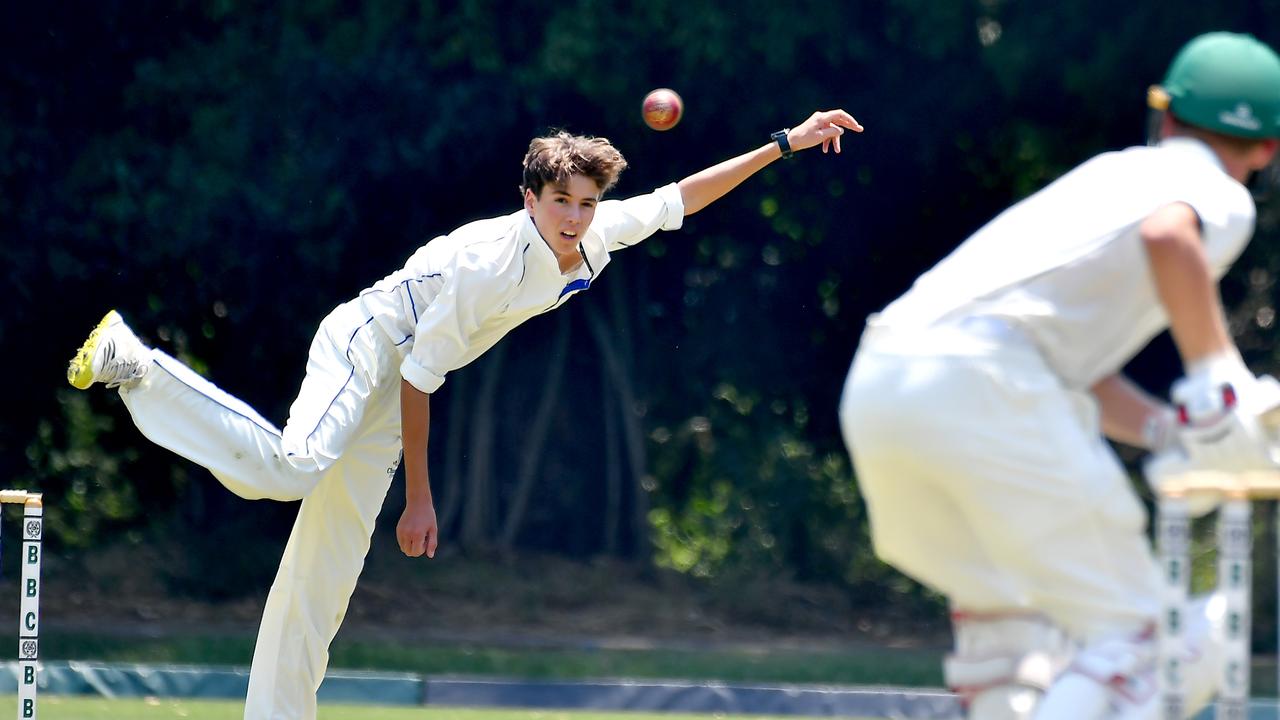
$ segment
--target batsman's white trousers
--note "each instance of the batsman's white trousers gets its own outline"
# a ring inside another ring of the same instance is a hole
[[[1012,334],[998,338],[951,327],[904,332],[869,325],[850,370],[840,408],[842,430],[853,457],[857,480],[868,506],[876,554],[913,578],[947,595],[955,608],[973,612],[1038,611],[1084,643],[1142,631],[1157,619],[1160,594],[1158,567],[1145,534],[1146,516],[1119,461],[1101,435],[1097,405],[1089,393],[1064,387],[1033,346]]]
[[[310,347],[305,378],[282,433],[246,404],[224,392],[170,356],[153,350],[154,363],[140,384],[120,391],[136,425],[149,439],[210,470],[229,490],[246,499],[303,500],[265,607],[253,659],[245,711],[245,720],[290,720],[316,717],[316,694],[328,663],[328,648],[341,623],[369,547],[371,532],[401,455],[398,357],[392,341],[352,303],[339,307],[323,321]]]

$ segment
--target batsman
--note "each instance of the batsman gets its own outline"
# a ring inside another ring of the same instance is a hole
[[[1256,208],[1248,183],[1274,174],[1280,128],[1280,57],[1252,36],[1219,32],[1194,38],[1176,55],[1163,82],[1148,94],[1155,119],[1149,145],[1097,155],[996,217],[915,282],[906,293],[867,321],[839,406],[842,427],[869,510],[875,551],[883,560],[949,597],[955,648],[944,664],[945,677],[964,700],[970,718],[985,720],[1083,720],[1157,718],[1159,711],[1155,679],[1155,626],[1163,589],[1146,531],[1147,516],[1107,438],[1156,452],[1181,444],[1187,455],[1232,470],[1266,455],[1257,396],[1271,391],[1245,366],[1227,328],[1217,283],[1245,247],[1254,231]],[[1181,356],[1184,373],[1171,390],[1174,407],[1148,395],[1121,373],[1128,360],[1167,327]],[[1187,715],[1204,706],[1216,690],[1215,602],[1202,601],[1195,608],[1188,634],[1194,655],[1187,664]]]

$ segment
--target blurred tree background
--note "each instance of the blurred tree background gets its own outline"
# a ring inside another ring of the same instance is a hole
[[[0,29],[0,227],[10,308],[0,318],[9,406],[0,429],[0,470],[8,483],[49,492],[49,529],[54,546],[69,554],[112,543],[147,543],[179,549],[158,569],[176,592],[214,598],[261,592],[271,577],[295,507],[238,500],[201,470],[145,442],[113,392],[72,392],[62,378],[66,361],[104,311],[116,306],[146,340],[176,355],[282,424],[301,377],[310,336],[325,312],[398,267],[420,244],[467,221],[516,209],[521,158],[530,138],[553,127],[610,137],[632,162],[614,195],[638,194],[768,141],[768,133],[826,107],[845,107],[867,127],[836,158],[812,152],[775,164],[674,233],[663,233],[616,257],[605,281],[557,313],[534,319],[471,367],[453,374],[433,403],[432,475],[446,548],[616,557],[729,585],[766,577],[839,585],[854,603],[938,609],[938,602],[885,568],[870,554],[865,513],[836,424],[837,398],[864,320],[993,214],[1093,154],[1143,142],[1146,91],[1186,39],[1211,28],[1247,31],[1280,45],[1280,0],[1038,3],[1015,0],[688,3],[290,0],[280,2],[103,0],[90,3],[16,3]],[[1276,369],[1273,287],[1280,260],[1275,208],[1263,208],[1256,241],[1224,285],[1237,335],[1258,369]],[[675,130],[654,134],[639,121],[640,98],[658,85],[682,92],[687,114]],[[1164,340],[1134,365],[1138,379],[1163,392],[1177,367]],[[390,533],[403,504],[394,484],[378,533]]]

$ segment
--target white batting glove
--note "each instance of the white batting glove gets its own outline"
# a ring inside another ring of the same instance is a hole
[[[1233,353],[1197,365],[1173,386],[1174,420],[1167,434],[1149,430],[1152,436],[1165,435],[1152,445],[1153,454],[1144,465],[1145,478],[1157,494],[1165,481],[1191,474],[1209,472],[1233,474],[1254,471],[1280,471],[1280,441],[1262,417],[1280,407],[1280,383],[1270,376],[1256,377],[1243,365],[1238,356]],[[1191,516],[1198,517],[1215,509],[1221,497],[1218,492],[1192,492],[1185,497]],[[1164,417],[1154,423],[1169,422]]]
[[[1280,383],[1270,376],[1256,377],[1232,354],[1201,363],[1173,386],[1171,396],[1178,416],[1177,441],[1190,465],[1225,472],[1239,472],[1280,468],[1277,462],[1275,440],[1261,421],[1262,414],[1280,406]]]

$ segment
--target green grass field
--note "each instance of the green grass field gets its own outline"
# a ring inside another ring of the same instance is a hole
[[[784,720],[780,718],[759,715],[739,716],[683,714],[613,713],[515,710],[509,709],[485,710],[408,707],[361,707],[341,705],[320,705],[318,720],[670,720]],[[158,699],[136,700],[113,700],[59,696],[44,696],[39,699],[38,714],[42,720],[155,720],[177,718],[184,720],[240,720],[243,710],[241,703]],[[16,704],[16,696],[0,697],[0,716],[6,715]]]

